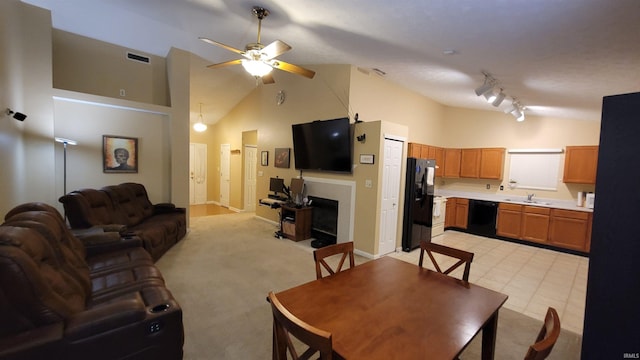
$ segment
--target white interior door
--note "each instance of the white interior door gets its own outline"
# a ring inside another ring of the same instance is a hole
[[[220,157],[220,205],[222,206],[229,207],[230,185],[230,144],[221,144]]]
[[[395,251],[396,247],[396,240],[398,216],[402,162],[402,156],[403,142],[385,138],[384,145],[382,183],[382,196],[380,227],[380,232],[379,255],[381,256]]]
[[[190,143],[190,160],[189,164],[190,168],[190,204],[205,204],[207,200],[207,145],[198,143]]]
[[[254,145],[246,145],[244,150],[245,168],[244,200],[244,209],[248,212],[254,212],[256,209],[256,185],[257,181],[256,177],[257,167],[257,147]]]

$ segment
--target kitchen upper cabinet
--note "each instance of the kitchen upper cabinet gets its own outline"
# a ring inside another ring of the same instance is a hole
[[[461,149],[460,172],[460,177],[469,178],[491,179],[500,180],[503,178],[504,159],[506,150],[503,148],[472,148],[470,149]]]
[[[454,227],[465,229],[467,228],[468,220],[469,203],[469,199],[456,198],[455,205],[455,220]]]
[[[480,156],[481,152],[480,149],[461,149],[460,164],[460,177],[467,178],[478,178],[480,173]]]
[[[523,206],[522,220],[521,239],[523,240],[532,241],[540,243],[547,243],[548,241],[551,208],[547,208],[530,206]]]
[[[409,143],[408,146],[408,157],[415,158],[421,158],[421,155],[422,149],[424,145],[417,143]]]
[[[521,235],[521,226],[523,205],[506,203],[500,203],[498,209],[496,233],[497,235],[516,239],[520,239]]]
[[[460,177],[460,167],[461,153],[461,149],[445,148],[444,151],[444,172],[443,177],[458,178]]]
[[[480,151],[480,163],[479,178],[485,179],[489,179],[502,180],[503,176],[504,163],[506,148],[481,148]]]
[[[442,177],[444,174],[445,165],[445,161],[444,148],[432,146],[428,146],[429,153],[428,158],[431,159],[435,159],[436,163],[436,167],[435,174],[436,177]]]
[[[552,209],[552,213],[549,231],[549,243],[556,246],[581,251],[589,251],[590,239],[590,234],[592,218],[592,213],[559,209]]]
[[[598,146],[566,146],[563,183],[595,184],[597,166],[598,152]]]

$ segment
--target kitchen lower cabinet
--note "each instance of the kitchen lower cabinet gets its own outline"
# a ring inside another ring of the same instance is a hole
[[[449,228],[454,226],[455,224],[455,220],[456,216],[455,212],[456,208],[456,198],[448,198],[446,203],[445,218],[445,228]]]
[[[453,226],[458,228],[465,229],[467,228],[468,220],[469,203],[469,199],[456,198],[455,203],[455,221]]]
[[[531,206],[524,206],[522,214],[522,229],[521,239],[541,243],[548,243],[551,209],[547,208]]]
[[[498,209],[497,224],[496,235],[517,239],[520,239],[521,235],[522,211],[523,205],[507,203],[500,203]]]
[[[587,212],[565,210],[559,209],[552,209],[552,213],[549,231],[549,243],[554,246],[587,252],[590,246],[592,214]]]

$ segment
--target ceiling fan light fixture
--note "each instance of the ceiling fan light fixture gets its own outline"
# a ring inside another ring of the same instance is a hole
[[[266,75],[270,73],[273,69],[273,67],[263,61],[259,60],[252,60],[242,59],[242,65],[246,71],[250,74],[255,77],[261,77]]]

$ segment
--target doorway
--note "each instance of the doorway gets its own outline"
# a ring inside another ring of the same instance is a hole
[[[384,145],[381,197],[380,236],[378,254],[380,256],[396,251],[396,240],[398,220],[398,214],[400,190],[400,184],[402,172],[402,158],[404,142],[396,139],[384,138]]]
[[[257,181],[256,177],[257,169],[257,145],[245,145],[244,152],[245,156],[244,159],[245,166],[244,171],[245,175],[244,177],[245,181],[244,186],[244,210],[248,212],[255,212],[257,199],[256,198],[256,189]]]
[[[220,157],[220,205],[228,208],[230,204],[229,200],[230,194],[230,144],[221,144]]]
[[[190,205],[199,204],[205,204],[207,200],[207,145],[199,143],[190,143],[189,163],[190,169],[190,178],[189,182],[190,196]]]

